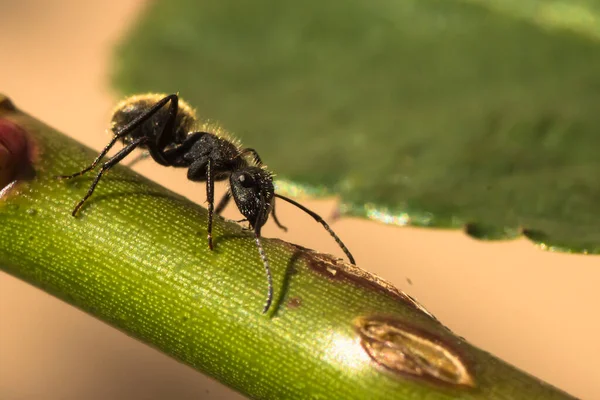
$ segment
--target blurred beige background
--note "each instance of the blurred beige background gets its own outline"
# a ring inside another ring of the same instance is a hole
[[[530,373],[583,399],[600,399],[600,257],[546,253],[524,240],[495,243],[478,242],[458,232],[392,227],[362,220],[344,219],[334,223],[334,228],[352,250],[360,266],[380,275],[418,299],[445,324],[467,340]],[[230,390],[54,298],[4,273],[0,273],[0,400],[42,399],[46,400],[105,399],[241,399]],[[10,96],[19,107],[91,147],[101,149],[108,139],[105,133],[109,112],[117,97],[108,87],[110,49],[145,3],[139,0],[84,1],[70,0],[0,0],[0,91]],[[265,236],[275,236],[326,252],[341,253],[327,234],[307,216],[282,204],[278,209],[279,218],[292,229],[284,235],[270,221],[264,231]],[[185,171],[160,167],[149,160],[136,164],[136,170],[199,203],[205,202],[205,187],[186,181]],[[325,217],[332,214],[336,199],[326,201],[305,201],[307,205]],[[236,209],[231,206],[225,216],[235,217]],[[185,97],[185,86],[179,89]]]

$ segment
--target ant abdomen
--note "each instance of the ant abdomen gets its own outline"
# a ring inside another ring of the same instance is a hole
[[[113,112],[110,125],[113,133],[115,134],[121,129],[136,119],[147,115],[149,110],[159,102],[165,99],[165,94],[148,93],[148,94],[133,95],[125,99],[118,103]],[[155,137],[160,133],[164,126],[171,108],[165,105],[159,109],[150,116],[139,126],[120,139],[123,144],[130,144],[136,139],[142,137],[146,137],[150,138]],[[174,99],[178,102],[177,109],[177,115],[175,119],[174,128],[169,134],[173,136],[168,138],[169,143],[173,145],[180,144],[187,138],[188,133],[193,131],[197,120],[194,110],[184,101],[180,99]],[[146,144],[141,144],[139,148],[147,148]]]

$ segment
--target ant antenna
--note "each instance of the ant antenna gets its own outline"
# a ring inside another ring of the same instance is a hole
[[[263,315],[269,310],[273,299],[273,287],[272,276],[270,268],[268,259],[265,252],[260,240],[260,233],[262,216],[265,204],[265,199],[261,194],[260,199],[260,204],[258,212],[256,219],[254,232],[255,236],[255,242],[257,246],[259,254],[264,266],[268,284],[268,293],[265,305],[263,309]]]
[[[235,160],[242,157],[247,154],[251,154],[252,155],[254,160],[258,165],[262,165],[262,161],[256,150],[252,148],[245,148],[240,151],[233,159],[234,160]]]
[[[271,305],[273,297],[273,288],[272,277],[269,265],[269,262],[266,256],[266,254],[263,248],[260,240],[260,236],[255,232],[255,241],[258,248],[259,254],[262,260],[264,265],[267,278],[268,286],[268,293],[266,302],[263,309],[263,314],[267,312]]]
[[[321,223],[334,239],[345,254],[348,258],[351,264],[356,265],[354,258],[348,249],[341,240],[324,220],[319,215],[293,200],[284,196],[274,193],[275,197],[277,197],[294,205],[302,210],[314,218],[317,222]]]

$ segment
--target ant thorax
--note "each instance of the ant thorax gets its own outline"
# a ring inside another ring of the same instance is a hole
[[[164,94],[149,93],[129,97],[119,102],[113,111],[110,125],[111,131],[115,134],[137,118],[144,116],[157,102],[164,98]],[[194,110],[183,100],[178,99],[178,109],[173,131],[168,139],[171,144],[181,144],[186,138],[189,132],[193,130],[197,120]],[[125,136],[120,139],[123,144],[127,145],[137,138],[142,137],[152,138],[157,136],[163,128],[169,112],[168,107],[163,107],[158,110],[142,124]],[[140,145],[139,148],[146,148],[146,145]]]
[[[201,163],[206,165],[208,159],[212,159],[215,180],[223,180],[227,178],[232,171],[240,169],[248,165],[246,158],[241,154],[238,146],[231,142],[210,132],[197,132],[192,135],[200,135],[199,139],[195,141],[189,150],[182,154],[181,165],[185,165],[190,166],[195,163]],[[198,177],[202,182],[206,176],[206,169],[193,173],[193,175]]]

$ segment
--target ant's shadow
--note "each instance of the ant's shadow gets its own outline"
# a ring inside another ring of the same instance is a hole
[[[299,249],[296,249],[288,261],[285,269],[283,278],[281,284],[281,290],[279,291],[279,295],[275,297],[273,305],[273,310],[272,315],[275,316],[279,313],[280,308],[288,296],[289,288],[292,277],[298,272],[297,270],[298,262],[303,253],[303,251]]]
[[[85,212],[89,206],[106,201],[126,197],[150,196],[155,198],[174,199],[178,202],[185,202],[200,207],[181,196],[171,192],[166,192],[162,189],[150,187],[150,190],[146,189],[127,189],[110,193],[97,194],[87,199],[78,212]],[[293,275],[297,273],[298,262],[304,253],[302,247],[295,247],[294,251],[288,260],[286,266],[279,290],[275,287],[276,294],[273,299],[271,309],[268,314],[272,317],[276,316],[287,297],[290,285]],[[239,225],[241,230],[236,233],[229,233],[214,238],[215,251],[219,253],[219,243],[225,242],[229,240],[244,239],[254,239],[250,234],[253,230]],[[131,178],[118,176],[110,177],[106,176],[102,183],[109,184],[110,182],[133,183],[139,183],[139,177]],[[65,184],[78,188],[94,180],[83,177],[80,178],[66,181]],[[258,251],[255,257],[259,257]],[[220,215],[215,217],[222,218]]]
[[[86,200],[78,211],[78,213],[85,213],[87,208],[93,204],[131,196],[134,197],[147,196],[155,198],[170,199],[174,199],[180,202],[185,200],[191,204],[195,204],[184,198],[184,197],[173,192],[165,192],[164,188],[149,186],[144,182],[144,189],[141,190],[140,177],[135,177],[107,176],[102,179],[100,184],[108,186],[111,182],[135,184],[140,187],[139,189],[135,188],[127,188],[123,190],[107,193],[95,193]],[[78,190],[82,188],[87,188],[94,178],[82,177],[67,180],[62,183],[70,187],[74,190]],[[82,192],[81,194],[82,198],[86,192]]]
[[[282,306],[287,298],[292,278],[298,271],[297,268],[299,264],[298,262],[305,252],[301,247],[294,246],[295,250],[286,262],[286,265],[281,282],[280,288],[275,287],[275,293],[271,307],[268,313],[271,318],[277,316]],[[217,251],[219,242],[244,238],[253,238],[240,232],[239,234],[226,234],[216,238],[214,243],[215,247]],[[268,239],[272,241],[282,241],[278,239]],[[243,227],[244,231],[251,231]],[[259,257],[258,252],[255,257]]]

